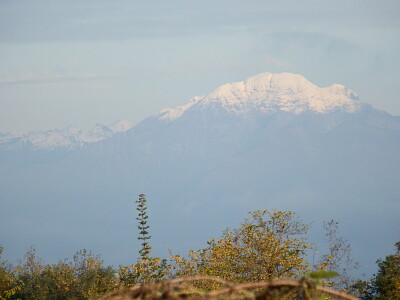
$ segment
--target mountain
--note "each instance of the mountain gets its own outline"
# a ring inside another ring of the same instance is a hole
[[[26,147],[30,148],[33,150],[45,150],[49,151],[59,149],[66,149],[70,150],[78,148],[81,148],[89,143],[97,142],[109,138],[116,133],[125,132],[134,126],[126,120],[123,120],[109,126],[98,124],[93,128],[87,129],[81,129],[77,127],[71,127],[61,130],[58,129],[45,131],[35,131],[27,133],[17,133],[13,132],[0,134],[0,148],[16,149]]]
[[[226,84],[220,87],[212,93],[204,97],[196,97],[189,101],[186,105],[173,109],[165,109],[161,111],[160,119],[174,120],[180,117],[184,112],[197,104],[203,110],[211,109],[216,110],[223,110],[236,115],[241,115],[251,113],[268,113],[280,111],[292,112],[297,114],[308,111],[319,113],[329,113],[335,111],[353,112],[358,111],[361,105],[356,94],[342,85],[335,84],[327,88],[319,88],[300,75],[288,73],[276,74],[266,73],[262,73],[244,81]]]
[[[355,93],[338,83],[326,88],[319,88],[300,75],[286,73],[278,74],[262,73],[241,82],[225,84],[208,95],[194,98],[182,106],[162,110],[159,115],[148,117],[131,129],[59,154],[62,148],[31,149],[3,147],[0,151],[0,197],[2,204],[0,215],[1,238],[6,249],[10,248],[18,258],[32,243],[48,257],[55,259],[61,255],[68,256],[75,250],[86,248],[101,252],[108,263],[123,264],[135,260],[137,250],[134,202],[139,193],[145,193],[149,201],[152,242],[157,255],[167,256],[167,248],[176,252],[204,247],[207,239],[217,235],[227,226],[237,226],[251,209],[282,209],[295,211],[307,224],[312,224],[311,238],[320,245],[323,241],[322,221],[333,219],[339,220],[342,234],[352,242],[355,254],[363,266],[362,272],[373,273],[376,259],[391,252],[391,247],[399,238],[398,233],[400,205],[400,118],[378,110],[360,101]]]

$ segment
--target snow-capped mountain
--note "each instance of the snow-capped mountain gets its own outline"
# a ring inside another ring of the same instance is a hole
[[[269,114],[280,111],[298,114],[306,112],[311,112],[319,114],[325,114],[339,111],[350,113],[354,113],[360,110],[363,105],[354,92],[342,85],[334,84],[330,87],[322,88],[316,86],[301,75],[289,73],[274,74],[270,73],[262,73],[240,82],[228,83],[221,86],[207,96],[198,96],[191,99],[184,105],[173,108],[168,108],[161,110],[158,119],[170,122],[178,119],[185,113],[210,111],[214,114],[222,112],[248,118],[250,114]],[[94,128],[82,129],[75,127],[45,131],[36,131],[23,134],[19,133],[0,134],[0,147],[12,149],[24,147],[30,147],[37,150],[77,149],[94,142],[98,142],[110,138],[116,133],[128,131],[134,126],[127,120],[123,120],[108,126],[97,124]]]
[[[354,92],[342,85],[336,84],[329,87],[323,88],[318,87],[300,75],[288,73],[275,74],[269,73],[261,73],[244,81],[231,83],[223,85],[207,96],[197,97],[190,100],[187,104],[174,108],[169,108],[162,110],[159,117],[166,120],[174,120],[180,117],[185,111],[195,109],[202,110],[213,109],[224,110],[231,113],[241,115],[253,112],[262,113],[270,113],[278,111],[292,112],[297,114],[307,111],[318,113],[330,113],[336,111],[341,111],[351,113],[358,111],[362,105]]]
[[[79,148],[91,143],[98,142],[111,137],[116,133],[128,131],[133,126],[130,122],[123,120],[109,126],[98,124],[93,128],[87,129],[83,129],[76,127],[69,127],[65,129],[57,129],[45,131],[35,131],[27,133],[3,133],[0,137],[0,147],[10,149],[15,149],[23,147],[29,147],[35,150],[44,150],[67,149],[71,150]]]
[[[322,228],[322,220],[337,219],[343,226],[341,231],[354,244],[355,255],[371,274],[377,259],[397,241],[400,207],[400,118],[375,109],[359,100],[354,92],[341,85],[336,84],[325,88],[318,87],[299,75],[262,73],[241,82],[225,84],[208,95],[194,98],[182,106],[162,110],[159,115],[149,117],[128,130],[129,124],[123,123],[106,127],[99,126],[88,132],[71,129],[62,134],[58,131],[23,136],[32,145],[46,145],[41,148],[57,150],[58,145],[81,145],[66,153],[61,151],[33,151],[34,147],[15,152],[18,147],[0,148],[0,229],[0,238],[10,250],[43,244],[65,258],[81,247],[99,250],[107,260],[117,265],[132,262],[132,248],[136,247],[132,237],[134,200],[137,194],[144,193],[148,196],[151,213],[152,242],[158,255],[165,256],[165,250],[199,249],[209,237],[218,235],[226,226],[236,226],[248,211],[259,209],[283,209],[298,212],[305,222]],[[2,145],[11,145],[11,138],[1,134]],[[21,136],[13,140],[16,146],[23,141]],[[87,242],[84,246],[76,244],[78,240]],[[321,242],[325,233],[319,231]]]

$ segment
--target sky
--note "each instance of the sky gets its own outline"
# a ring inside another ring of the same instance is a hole
[[[110,1],[106,0],[68,1],[56,0],[16,1],[0,0],[0,132],[42,130],[71,126],[92,127],[97,123],[108,124],[125,119],[135,124],[166,107],[182,105],[195,96],[208,94],[224,83],[238,81],[262,72],[289,72],[301,74],[319,86],[328,86],[334,83],[344,84],[358,94],[361,100],[394,115],[400,115],[400,99],[397,91],[400,78],[400,1],[352,0],[321,1],[317,0],[285,0],[279,1],[257,0],[194,0],[144,1],[128,0]]]

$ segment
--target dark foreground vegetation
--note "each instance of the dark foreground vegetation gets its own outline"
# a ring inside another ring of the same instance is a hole
[[[331,221],[325,224],[327,236],[328,252],[320,257],[316,263],[310,263],[306,256],[317,249],[306,240],[307,226],[299,221],[293,212],[268,210],[250,212],[250,216],[239,228],[225,231],[219,238],[210,240],[204,249],[189,252],[187,256],[173,255],[167,260],[151,256],[151,251],[146,200],[144,195],[140,195],[136,202],[138,213],[137,217],[141,249],[136,263],[116,269],[104,265],[100,257],[85,250],[78,251],[71,259],[62,260],[55,264],[46,264],[37,256],[34,247],[28,251],[22,262],[13,267],[1,258],[3,248],[0,246],[0,300],[7,299],[98,299],[197,299],[357,299],[352,294],[364,299],[400,299],[400,242],[396,244],[397,252],[377,262],[379,270],[370,281],[355,280],[348,273],[357,266],[352,260],[349,243],[337,235],[338,223]]]

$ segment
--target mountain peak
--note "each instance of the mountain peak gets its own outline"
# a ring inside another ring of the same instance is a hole
[[[358,111],[361,105],[357,95],[352,91],[344,86],[339,84],[334,84],[325,88],[318,87],[301,75],[289,73],[282,73],[276,74],[265,72],[251,77],[243,81],[224,84],[208,95],[203,97],[197,97],[192,99],[185,105],[172,109],[170,108],[162,110],[159,117],[162,119],[174,120],[178,118],[188,109],[195,105],[203,110],[210,108],[221,108],[231,113],[238,114],[243,114],[256,111],[264,113],[279,111],[287,111],[295,113],[301,113],[307,111],[311,111],[317,113],[328,113],[339,110],[350,113]]]

